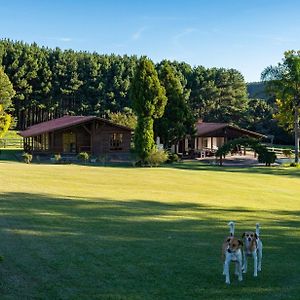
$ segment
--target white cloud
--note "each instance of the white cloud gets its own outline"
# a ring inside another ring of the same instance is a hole
[[[57,38],[58,41],[65,42],[70,42],[73,40],[71,38],[65,37],[60,37],[62,38]]]
[[[187,28],[185,29],[179,33],[173,36],[173,42],[177,45],[181,44],[180,43],[180,39],[193,33],[197,31],[197,29],[195,28]]]
[[[141,27],[141,28],[134,33],[133,33],[131,37],[133,41],[134,40],[139,40],[141,37],[143,33],[146,29],[146,27]]]

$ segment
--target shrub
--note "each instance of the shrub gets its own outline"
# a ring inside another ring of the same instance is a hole
[[[300,164],[298,163],[292,162],[292,164],[291,162],[289,166],[291,167],[295,167],[299,168],[300,166]]]
[[[33,157],[32,156],[30,153],[24,153],[23,152],[22,157],[25,163],[30,164],[30,162],[31,162]]]
[[[292,150],[290,149],[284,149],[282,152],[285,157],[290,158],[291,158],[292,154]]]
[[[108,160],[108,156],[105,152],[104,154],[99,155],[98,160],[102,165],[106,166],[105,165]]]
[[[54,158],[55,163],[60,163],[61,159],[62,159],[60,154],[56,154],[55,153]]]
[[[178,162],[180,160],[178,155],[175,153],[169,152],[168,155],[167,163],[171,163]]]
[[[163,163],[167,161],[168,157],[168,153],[163,150],[158,150],[156,149],[152,151],[145,160],[145,161],[148,165],[152,167],[154,166],[158,166]]]
[[[265,166],[270,166],[271,164],[275,162],[276,158],[277,158],[275,152],[265,151],[261,151],[258,155],[258,160],[260,163],[264,163],[267,165]]]
[[[90,156],[89,155],[87,152],[80,152],[77,157],[79,160],[84,162],[85,163],[88,161]]]
[[[90,162],[92,163],[96,163],[97,159],[96,157],[90,157]]]

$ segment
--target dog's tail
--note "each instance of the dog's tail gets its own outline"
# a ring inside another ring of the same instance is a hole
[[[258,223],[256,223],[256,234],[258,238],[260,234],[260,224]]]
[[[230,221],[228,224],[230,228],[230,236],[234,236],[235,224],[233,221]]]

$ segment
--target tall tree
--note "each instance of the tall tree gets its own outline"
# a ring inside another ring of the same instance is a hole
[[[262,80],[266,81],[270,90],[276,95],[278,107],[278,112],[277,117],[282,125],[289,129],[293,128],[295,137],[295,162],[299,163],[299,124],[300,102],[300,51],[293,51],[285,51],[283,61],[276,66],[267,67],[262,73]]]
[[[201,118],[205,121],[212,122],[225,122],[234,123],[239,125],[240,117],[247,109],[247,94],[246,85],[243,76],[236,70],[232,69],[216,68],[206,69],[200,66],[195,68],[188,86],[191,90],[191,94],[190,99],[193,110],[197,118]]]
[[[155,146],[153,128],[153,120],[162,117],[167,101],[165,94],[165,89],[161,85],[156,71],[153,62],[145,57],[142,57],[139,62],[130,88],[130,92],[133,108],[137,115],[137,126],[135,130],[134,140],[136,153],[137,153],[143,162],[145,162],[145,160],[153,150]]]
[[[2,67],[0,67],[0,137],[2,137],[8,129],[10,125],[11,121],[11,117],[7,112],[11,105],[11,99],[15,94],[15,92],[11,83],[8,77],[4,72]]]
[[[185,135],[194,133],[194,128],[195,120],[188,102],[189,98],[190,90],[185,89],[182,85],[181,77],[177,73],[175,68],[166,61],[163,61],[158,67],[159,78],[166,91],[166,95],[168,100],[165,109],[164,115],[155,121],[155,129],[156,135],[160,137],[165,147],[168,148],[184,137]]]
[[[137,125],[137,117],[133,112],[131,108],[126,107],[122,110],[124,111],[112,112],[108,113],[108,117],[113,123],[121,125],[126,126],[132,129],[135,129]]]

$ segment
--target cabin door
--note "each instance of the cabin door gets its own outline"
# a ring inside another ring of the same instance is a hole
[[[76,135],[72,132],[66,132],[64,133],[63,134],[63,152],[68,153],[76,153]]]

